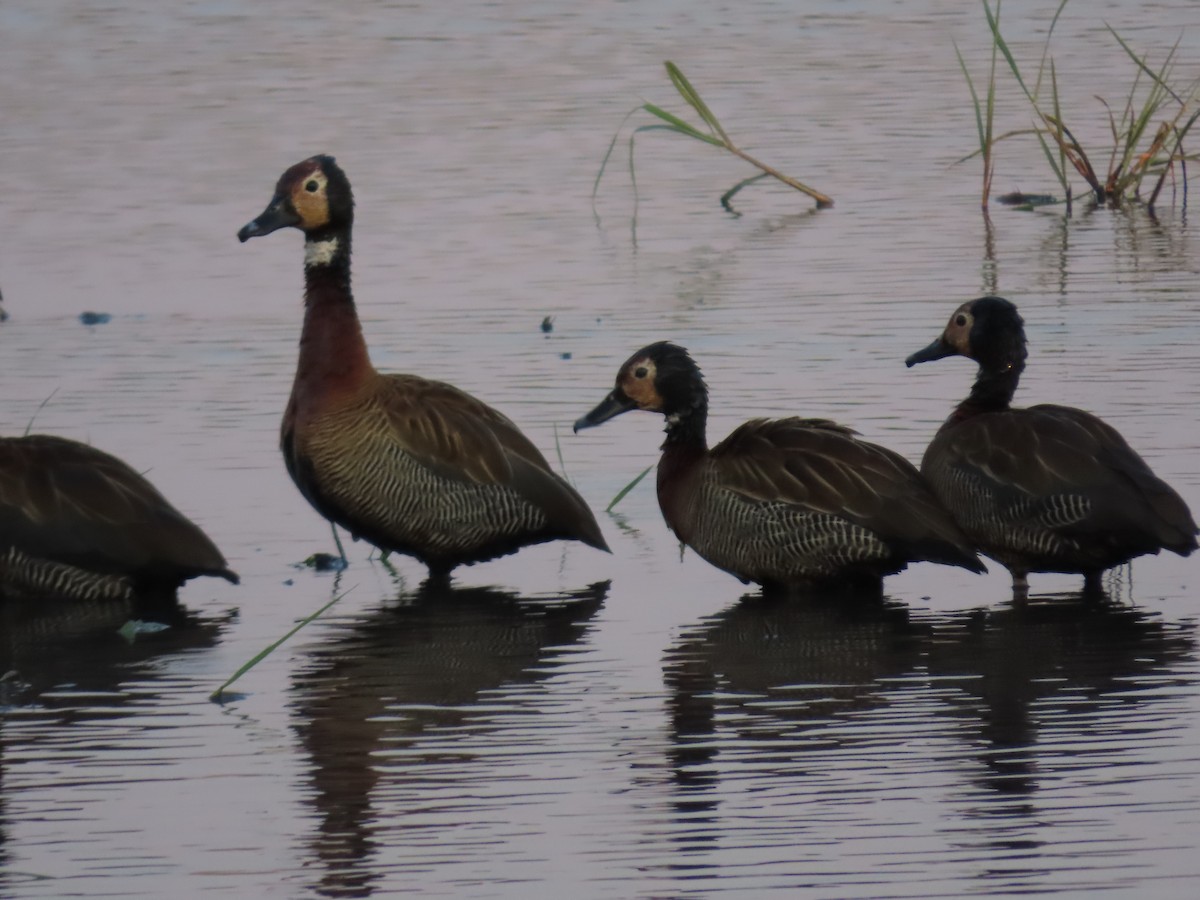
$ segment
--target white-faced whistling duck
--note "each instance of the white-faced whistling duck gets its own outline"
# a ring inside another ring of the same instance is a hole
[[[59,598],[73,600],[112,600],[172,602],[180,584],[200,575],[220,576],[235,584],[239,581],[209,537],[170,504],[142,475],[117,458],[86,445],[60,437],[33,435],[16,438],[0,438],[0,596]]]
[[[433,580],[444,581],[455,566],[489,560],[529,545],[557,539],[572,539],[608,551],[597,522],[582,497],[552,470],[540,452],[506,416],[451,385],[411,375],[380,374],[369,359],[351,291],[351,246],[353,202],[349,181],[332,157],[321,155],[300,162],[284,172],[265,211],[237,233],[241,242],[290,226],[305,232],[305,314],[294,386],[282,423],[281,446],[287,469],[302,494],[322,516],[381,549],[411,555],[426,565]]]
[[[933,561],[981,572],[986,570],[951,517],[908,461],[890,450],[858,439],[852,430],[827,420],[794,418],[749,420],[710,450],[706,444],[707,389],[697,365],[682,347],[661,341],[639,350],[620,367],[614,389],[596,408],[575,423],[575,430],[595,426],[633,408],[662,413],[666,419],[666,436],[657,476],[658,501],[667,524],[680,540],[708,562],[746,582],[759,583],[769,592],[831,589],[878,593],[884,576],[901,571],[912,561]]]
[[[1013,303],[1000,297],[988,296],[962,304],[953,314],[940,338],[906,359],[907,366],[958,354],[978,362],[978,374],[971,391],[940,428],[924,454],[921,471],[979,551],[1005,565],[1012,574],[1015,599],[1027,598],[1029,572],[1082,573],[1087,594],[1100,592],[1102,571],[1165,548],[1185,556],[1197,548],[1197,526],[1181,497],[1157,476],[1116,430],[1091,413],[1050,403],[1022,409],[1009,407],[1027,357],[1023,321]]]

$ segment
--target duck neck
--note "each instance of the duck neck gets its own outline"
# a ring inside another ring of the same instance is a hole
[[[351,291],[350,258],[350,230],[346,229],[307,235],[305,250],[305,317],[300,342],[300,357],[297,370],[296,388],[351,388],[372,368]]]
[[[707,411],[706,404],[701,402],[681,413],[677,412],[667,416],[666,436],[657,473],[657,492],[661,510],[668,525],[680,540],[686,543],[691,537],[695,523],[689,514],[696,482],[693,477],[698,471],[707,451],[707,444],[705,435]]]
[[[702,399],[698,399],[693,405],[682,410],[678,410],[666,416],[666,437],[662,448],[664,456],[669,455],[683,457],[703,454],[707,449],[706,433],[707,403]]]
[[[982,413],[1001,411],[1008,409],[1017,388],[1024,365],[1024,359],[1008,358],[989,365],[981,363],[979,372],[968,397],[958,405],[952,419],[961,419]]]

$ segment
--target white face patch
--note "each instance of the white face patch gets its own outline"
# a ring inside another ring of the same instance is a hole
[[[308,241],[305,245],[305,266],[322,266],[329,265],[337,253],[339,244],[336,238],[320,241]]]

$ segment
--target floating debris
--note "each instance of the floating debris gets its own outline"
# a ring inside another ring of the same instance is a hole
[[[553,331],[554,315],[548,315],[543,318],[540,326],[541,332],[548,334]]]
[[[31,685],[23,680],[17,670],[11,670],[0,676],[0,712],[21,705],[25,702],[25,696],[30,689]]]
[[[1055,196],[1046,194],[1026,194],[1018,191],[998,196],[995,200],[1004,205],[1031,208],[1041,206],[1054,205],[1060,202]]]
[[[112,319],[110,314],[101,312],[85,311],[79,315],[79,320],[82,324],[90,326],[108,323]]]
[[[343,557],[323,552],[319,552],[310,556],[300,563],[296,563],[296,568],[309,568],[318,572],[342,572],[348,567],[348,561]]]
[[[158,622],[130,619],[117,632],[128,642],[132,644],[139,635],[156,634],[168,630],[171,626]]]

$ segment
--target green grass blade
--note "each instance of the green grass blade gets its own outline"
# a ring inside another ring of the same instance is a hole
[[[616,494],[605,510],[606,513],[612,512],[621,500],[655,467],[652,463]]]
[[[1183,139],[1191,128],[1200,117],[1200,110],[1197,110],[1187,121],[1181,129],[1177,127],[1175,145],[1170,153],[1148,201],[1148,206],[1152,209],[1155,205],[1166,178],[1172,168],[1173,160],[1180,159],[1186,177],[1186,162],[1187,156],[1180,153]],[[1186,178],[1185,179],[1185,191],[1186,189]]]
[[[55,387],[46,398],[42,400],[29,420],[23,433],[23,436],[28,436],[37,417],[40,413],[58,392],[59,388]]]
[[[995,137],[992,142],[993,146],[1001,142],[1010,138],[1031,135],[1037,135],[1040,131],[1035,127],[1011,130]],[[981,155],[981,150],[977,149],[966,155],[954,161],[951,165],[957,165],[971,160]]]
[[[638,129],[636,129],[630,135],[628,145],[628,166],[632,190],[634,197],[634,208],[632,220],[633,224],[634,242],[636,246],[636,225],[638,209],[640,202],[636,176],[634,158],[635,140]]]
[[[1024,94],[1036,106],[1036,97],[1029,90],[1025,83],[1018,66],[1007,44],[1004,40],[999,29],[999,0],[995,16],[986,0],[982,0],[984,9],[993,38],[994,45],[1000,49]]]
[[[986,151],[985,131],[983,121],[981,106],[972,78],[957,43],[952,41],[959,64],[965,78],[972,100],[980,148],[978,154]],[[968,160],[971,157],[963,157]],[[977,155],[973,153],[971,156]]]
[[[1107,113],[1112,141],[1112,147],[1108,169],[1108,183],[1112,185],[1125,161],[1123,156],[1121,167],[1117,163],[1117,156],[1122,147],[1117,121],[1108,103],[1101,97],[1097,97],[1097,99],[1104,108]]]
[[[718,138],[702,132],[684,120],[651,103],[645,103],[641,108],[668,123],[674,130],[693,138],[715,146],[726,146]],[[663,126],[643,126],[637,130],[647,130],[657,127],[661,128]]]
[[[1103,188],[1087,155],[1082,146],[1074,136],[1070,129],[1057,117],[1043,113],[1043,120],[1052,127],[1051,133],[1070,162],[1095,190],[1102,192]]]
[[[592,198],[594,207],[599,185],[620,133],[625,124],[632,115],[639,111],[642,107],[640,105],[630,110],[623,118],[614,135],[604,156],[593,186]]]
[[[983,164],[983,174],[982,205],[986,207],[990,190],[992,166],[992,130],[993,126],[996,52],[994,43],[989,76],[985,125],[985,116],[971,76],[957,43],[952,40],[953,46],[970,93],[976,122],[979,145],[978,155],[982,156]]]
[[[726,133],[715,116],[703,101],[698,93],[676,65],[670,61],[666,61],[665,66],[672,83],[683,98],[700,116],[715,134],[719,135],[723,143],[727,145],[731,143]]]
[[[553,423],[553,429],[556,453],[560,470],[564,478],[567,478],[567,474],[564,457],[563,457],[559,435],[557,428],[557,423]]]
[[[1111,25],[1106,24],[1105,26],[1139,68],[1178,103],[1183,106],[1184,100],[1171,89],[1164,79],[1172,60],[1179,45],[1179,38],[1169,54],[1160,73],[1155,73],[1136,53]]]
[[[1037,138],[1049,163],[1065,193],[1068,189],[1065,174],[1056,161],[1044,136],[1040,131],[1037,131]]]
[[[1183,129],[1178,130],[1178,136],[1176,153],[1178,152],[1178,148],[1182,143],[1183,139],[1191,128],[1200,117],[1200,109],[1190,117],[1182,128]]]
[[[1044,43],[1042,57],[1039,63],[1037,77],[1035,82],[1034,97],[1040,97],[1040,90],[1052,36],[1058,21],[1068,1],[1069,0],[1061,0],[1047,31],[1046,39]]]
[[[353,589],[353,587],[337,595],[313,613],[301,620],[283,636],[266,647],[238,669],[235,673],[212,693],[209,698],[211,702],[220,702],[224,691],[273,652],[302,628],[323,614]]]
[[[1044,141],[1042,142],[1044,151],[1047,155],[1052,169],[1058,180],[1065,196],[1069,196],[1069,187],[1066,174],[1066,167],[1067,161],[1065,148],[1059,131],[1057,135],[1058,158],[1057,163],[1050,155]],[[1056,67],[1051,59],[1051,77],[1052,103],[1056,119],[1061,120],[1061,111],[1060,96],[1057,84]]]
[[[758,174],[744,179],[740,181],[723,194],[720,199],[721,206],[735,216],[741,216],[741,213],[734,209],[731,205],[732,198],[743,188],[768,177],[769,173],[763,172]]]
[[[990,58],[984,132],[983,179],[981,202],[982,208],[986,209],[990,196],[991,187],[994,174],[993,139],[996,85],[997,49],[994,41]],[[997,0],[997,16],[999,13],[999,0]]]

